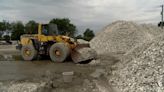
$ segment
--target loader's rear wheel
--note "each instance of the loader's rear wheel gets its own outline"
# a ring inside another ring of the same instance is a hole
[[[63,43],[56,43],[54,44],[50,47],[49,54],[52,61],[57,62],[64,62],[65,59],[69,56],[70,52],[70,50],[68,46],[67,46]]]
[[[37,55],[37,51],[35,49],[33,45],[25,45],[27,46],[23,46],[21,50],[21,54],[23,59],[27,61],[30,61],[36,59]]]

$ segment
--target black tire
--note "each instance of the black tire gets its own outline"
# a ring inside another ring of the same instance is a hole
[[[52,61],[57,62],[64,62],[69,55],[70,54],[70,50],[68,46],[67,46],[63,43],[56,43],[54,44],[50,47],[49,54]],[[59,54],[56,53],[57,51],[58,53]]]
[[[23,46],[21,50],[21,55],[23,59],[27,61],[31,61],[37,58],[37,52],[34,47],[33,45],[25,45],[27,46]],[[28,50],[28,54],[27,52]],[[29,55],[29,53],[30,53],[30,54]]]

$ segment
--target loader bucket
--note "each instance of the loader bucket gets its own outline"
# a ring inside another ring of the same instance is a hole
[[[89,45],[90,44],[79,44],[76,46],[77,47],[73,49],[71,53],[71,57],[74,63],[79,63],[89,60],[91,60],[97,57],[95,56],[97,55],[95,50],[91,49]]]

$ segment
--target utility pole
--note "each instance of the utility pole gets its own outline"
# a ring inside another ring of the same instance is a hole
[[[162,7],[161,16],[161,28],[163,29],[164,20],[163,19],[163,14],[164,8],[163,10],[164,6],[164,5],[160,6]]]

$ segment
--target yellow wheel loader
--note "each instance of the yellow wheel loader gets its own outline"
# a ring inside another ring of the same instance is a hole
[[[57,25],[53,24],[39,24],[38,27],[38,33],[36,34],[25,34],[20,37],[20,41],[17,47],[21,52],[21,55],[24,60],[29,61],[36,59],[39,55],[42,56],[46,55],[50,56],[51,60],[55,62],[64,62],[67,58],[67,57],[71,56],[72,60],[76,63],[77,63],[91,59],[95,58],[93,57],[85,58],[80,56],[82,55],[77,51],[83,48],[89,48],[89,44],[80,44],[74,39],[70,37],[62,35],[60,35],[58,29],[57,30]]]

